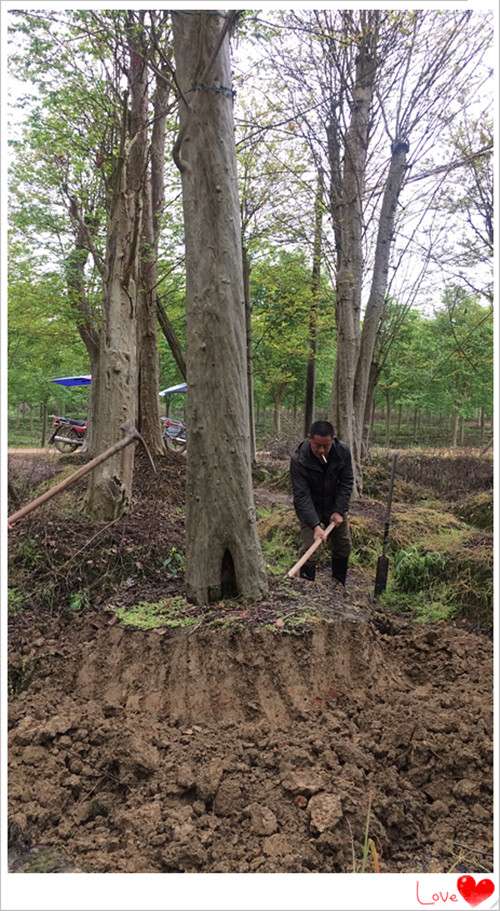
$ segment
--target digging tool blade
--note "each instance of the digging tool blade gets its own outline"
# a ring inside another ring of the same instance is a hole
[[[381,555],[378,559],[377,564],[375,582],[374,593],[376,599],[381,593],[385,591],[387,584],[389,565],[389,560],[387,556]]]
[[[389,566],[389,560],[386,553],[389,535],[393,494],[397,459],[397,453],[393,453],[388,500],[384,526],[384,533],[382,554],[378,559],[377,564],[374,591],[374,597],[375,599],[386,590]]]

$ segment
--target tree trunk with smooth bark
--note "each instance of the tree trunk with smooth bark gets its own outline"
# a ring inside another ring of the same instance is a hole
[[[251,469],[248,406],[244,289],[243,285],[240,217],[234,137],[233,103],[227,15],[232,13],[172,12],[177,80],[182,94],[180,106],[180,131],[173,154],[182,176],[186,256],[187,293],[188,441],[186,498],[187,592],[190,599],[200,604],[238,595],[255,600],[263,596],[268,587],[257,531]]]
[[[367,36],[361,36],[357,57],[349,128],[347,132],[340,196],[337,189],[332,213],[337,249],[336,302],[337,354],[332,396],[332,411],[335,416],[337,434],[354,452],[356,437],[356,427],[354,409],[354,395],[356,372],[360,343],[360,326],[361,292],[363,269],[363,200],[371,107],[377,67],[377,63],[369,49]],[[359,492],[355,477],[354,494]]]
[[[388,176],[385,185],[378,226],[375,259],[369,296],[362,326],[359,354],[357,359],[354,392],[354,413],[355,417],[354,448],[353,454],[356,464],[359,486],[362,486],[361,452],[363,433],[363,426],[370,375],[370,369],[374,353],[380,321],[383,315],[388,284],[389,259],[394,231],[395,217],[398,200],[403,184],[407,166],[408,142],[394,141],[391,147],[391,159]]]
[[[252,344],[251,310],[250,287],[250,272],[251,270],[248,252],[242,237],[242,262],[245,305],[246,345],[247,367],[247,377],[249,420],[250,450],[252,466],[255,467],[256,463],[256,442],[254,408],[254,390],[253,367]]]
[[[314,420],[316,373],[317,329],[321,274],[322,234],[323,202],[323,182],[321,170],[318,174],[315,202],[315,212],[311,285],[311,304],[309,313],[308,336],[308,355],[306,375],[306,385],[304,415],[304,436],[308,435],[310,427]]]

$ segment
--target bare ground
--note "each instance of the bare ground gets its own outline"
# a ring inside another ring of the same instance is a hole
[[[187,629],[136,630],[120,624],[110,606],[182,591],[182,584],[151,567],[130,568],[123,554],[145,536],[156,536],[164,548],[182,541],[182,464],[173,458],[166,461],[160,481],[142,477],[130,517],[91,548],[90,563],[112,547],[126,568],[111,591],[103,587],[93,607],[79,613],[30,606],[11,617],[9,642],[10,696],[9,831],[12,869],[36,872],[74,870],[93,872],[343,872],[360,869],[366,825],[374,847],[366,868],[392,872],[492,869],[492,782],[491,640],[444,622],[415,627],[412,622],[376,611],[369,599],[370,582],[358,568],[352,571],[352,597],[347,604],[333,597],[325,570],[315,584],[272,579],[268,601],[252,605],[235,602],[211,606]],[[88,527],[73,527],[52,510],[13,534],[13,553],[26,534],[48,546],[52,572],[91,536]],[[268,489],[258,495],[266,506],[284,503],[287,495]],[[44,567],[36,567],[38,585],[44,582]],[[157,506],[165,488],[163,509]]]

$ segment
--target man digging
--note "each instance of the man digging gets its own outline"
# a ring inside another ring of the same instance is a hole
[[[328,538],[331,554],[331,567],[334,589],[343,594],[345,589],[349,555],[351,550],[351,538],[347,516],[347,512],[353,487],[353,474],[351,454],[348,446],[336,438],[332,424],[327,421],[317,421],[312,424],[308,438],[301,443],[292,456],[290,466],[294,507],[299,520],[303,545],[302,554],[317,540],[325,540],[325,527],[332,523],[336,523]],[[316,566],[316,553],[300,568],[300,576],[311,581],[315,580]]]

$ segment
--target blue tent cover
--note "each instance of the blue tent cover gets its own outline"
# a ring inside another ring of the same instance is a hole
[[[92,384],[91,383],[92,378],[91,375],[85,375],[83,376],[79,376],[61,377],[53,379],[52,382],[60,385],[69,387],[72,386],[80,386]]]
[[[188,388],[187,383],[182,383],[165,389],[158,394],[161,396],[167,396],[171,394],[178,393],[186,393]]]

